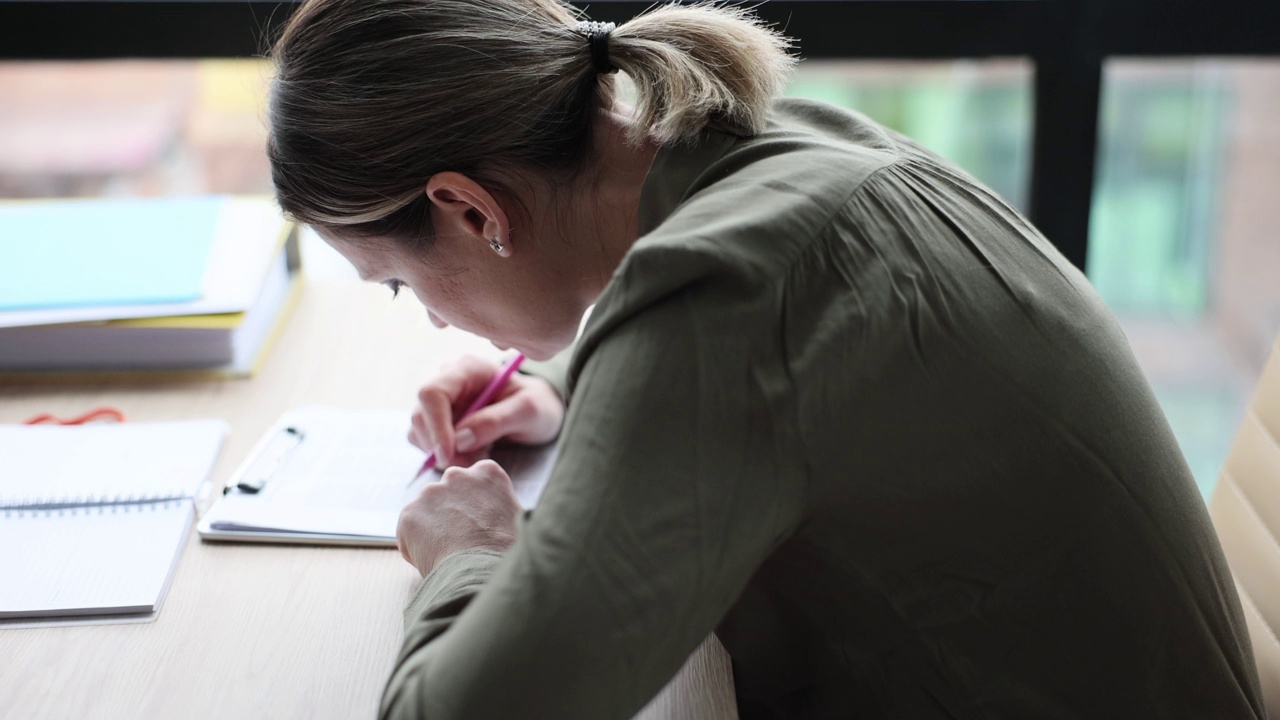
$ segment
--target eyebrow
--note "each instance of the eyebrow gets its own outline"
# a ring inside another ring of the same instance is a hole
[[[374,282],[373,277],[379,274],[377,268],[370,269],[367,273],[365,269],[357,267],[356,268],[358,279],[364,282]]]

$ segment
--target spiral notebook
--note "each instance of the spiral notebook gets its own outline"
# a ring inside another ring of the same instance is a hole
[[[193,420],[162,423],[133,423],[74,426],[0,426],[0,584],[0,627],[97,622],[143,621],[155,618],[192,522],[194,498],[208,479],[228,426],[219,420]]]

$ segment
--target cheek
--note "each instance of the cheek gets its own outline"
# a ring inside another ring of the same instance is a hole
[[[491,329],[492,319],[487,317],[485,300],[473,292],[464,284],[448,278],[414,278],[411,287],[414,295],[424,307],[435,326],[447,325],[485,336]]]

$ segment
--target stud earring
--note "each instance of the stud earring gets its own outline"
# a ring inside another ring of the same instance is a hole
[[[496,236],[490,240],[489,245],[494,252],[499,253],[504,251],[505,247],[499,240]]]

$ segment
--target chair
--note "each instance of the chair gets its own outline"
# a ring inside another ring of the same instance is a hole
[[[1269,717],[1280,718],[1280,644],[1276,633],[1280,626],[1280,515],[1280,342],[1278,338],[1227,459],[1210,504],[1210,513],[1234,576],[1246,618]]]

